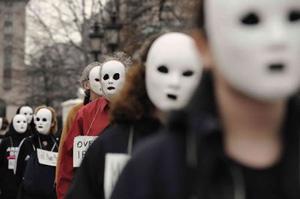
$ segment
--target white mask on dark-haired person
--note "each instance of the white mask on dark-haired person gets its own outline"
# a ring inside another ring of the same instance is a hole
[[[169,111],[181,109],[188,103],[200,80],[203,69],[203,65],[194,40],[188,35],[181,33],[168,33],[161,36],[154,41],[148,52],[146,63],[146,87],[148,95],[153,104],[159,109],[163,111]]]
[[[206,13],[206,29],[208,37],[208,41],[216,67],[232,87],[242,93],[257,100],[266,101],[271,101],[285,99],[291,96],[298,90],[300,83],[300,64],[299,60],[300,50],[300,1],[296,0],[208,0],[205,7]]]
[[[21,114],[18,114],[14,116],[13,121],[13,127],[15,130],[17,132],[21,134],[26,132],[28,124],[27,125],[27,120],[25,116]]]
[[[52,123],[52,114],[50,110],[46,108],[43,108],[39,110],[34,117],[34,121],[36,126],[36,129],[40,134],[47,135],[51,132],[50,131]]]

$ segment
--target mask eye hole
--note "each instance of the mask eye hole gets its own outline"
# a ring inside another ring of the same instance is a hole
[[[24,125],[26,122],[27,121],[23,121]]]
[[[117,73],[113,75],[113,79],[116,80],[118,80],[120,78],[120,74],[118,73]]]
[[[299,22],[300,20],[300,10],[292,10],[289,14],[288,18],[290,18],[288,20],[292,23]]]
[[[108,80],[109,79],[109,75],[107,74],[106,74],[103,76],[103,80]]]
[[[43,122],[47,122],[47,119],[45,118],[42,119]]]
[[[240,20],[241,22],[241,24],[248,26],[255,26],[259,24],[261,20],[258,14],[254,12],[250,12],[250,13],[245,14],[247,15],[242,16]]]
[[[184,72],[183,73],[182,75],[186,77],[188,77],[193,76],[194,72],[190,70],[188,70]]]
[[[165,74],[169,72],[168,68],[164,65],[162,65],[158,67],[157,70],[162,73],[166,73]]]
[[[38,117],[37,116],[36,121],[40,121],[40,118]]]
[[[27,113],[24,113],[25,116],[27,116]]]
[[[17,121],[17,123],[20,123],[20,121]]]
[[[98,78],[96,78],[95,81],[98,82],[101,80]]]

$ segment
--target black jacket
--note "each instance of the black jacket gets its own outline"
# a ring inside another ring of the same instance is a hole
[[[262,182],[256,181],[248,182],[243,169],[229,159],[225,154],[223,149],[222,134],[222,129],[218,120],[218,115],[214,101],[212,85],[210,77],[205,77],[196,95],[187,109],[179,113],[174,113],[167,128],[168,133],[160,134],[144,143],[141,143],[130,161],[125,168],[115,188],[112,199],[183,199],[194,198],[217,199],[282,198],[295,199],[300,198],[299,148],[299,129],[300,125],[299,120],[300,116],[299,99],[294,98],[290,100],[283,131],[284,150],[280,165],[280,170],[276,175],[280,176],[280,190],[275,190],[281,193],[281,195],[262,195],[258,190],[250,188]],[[274,192],[274,187],[266,187]],[[258,197],[254,197],[254,191]]]
[[[50,196],[45,195],[41,196],[42,195],[36,195],[32,193],[27,193],[24,189],[22,183],[23,178],[27,163],[27,161],[29,158],[37,148],[41,148],[44,150],[50,151],[54,148],[53,152],[57,152],[58,150],[58,142],[55,136],[51,134],[49,135],[43,135],[39,133],[35,132],[34,134],[27,138],[21,143],[17,159],[16,169],[16,173],[17,179],[20,184],[20,190],[19,188],[18,198],[26,199],[28,198],[32,199],[36,198],[51,199],[56,198],[55,195],[55,190],[53,185],[53,194]],[[43,176],[41,176],[41,181],[43,178]]]
[[[135,148],[136,144],[147,137],[156,133],[160,126],[160,124],[157,120],[149,119],[145,119],[131,123],[123,123],[113,124],[104,131],[102,135],[99,136],[91,146],[86,154],[85,158],[82,162],[81,167],[77,171],[74,180],[66,197],[66,199],[80,199],[84,198],[89,199],[99,199],[104,198],[104,181],[105,159],[105,155],[108,153],[118,153],[127,154],[129,149],[128,148],[130,144],[130,135],[133,135],[132,140],[133,148]]]
[[[11,124],[8,133],[7,131],[7,136],[2,141],[0,145],[0,188],[1,192],[0,197],[2,199],[10,199],[8,198],[14,199],[16,198],[18,187],[17,179],[14,173],[13,167],[12,166],[9,170],[9,160],[11,161],[16,158],[17,153],[17,149],[22,140],[26,138],[29,134],[26,132],[22,134],[17,133]]]

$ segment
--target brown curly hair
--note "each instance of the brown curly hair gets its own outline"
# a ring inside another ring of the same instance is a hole
[[[147,95],[145,83],[145,67],[137,64],[131,67],[127,73],[126,77],[126,81],[124,86],[118,94],[112,99],[110,107],[110,117],[112,122],[131,122],[139,120],[143,118],[148,118],[152,116],[156,108],[154,106]]]

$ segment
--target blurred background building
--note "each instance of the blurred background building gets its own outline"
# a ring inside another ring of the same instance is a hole
[[[0,69],[0,116],[5,116],[5,111],[9,119],[15,112],[18,106],[26,102],[27,95],[25,91],[25,86],[24,82],[26,77],[24,57],[25,33],[26,25],[25,16],[26,10],[27,0],[0,0]],[[5,109],[5,104],[6,106],[6,112]]]
[[[5,106],[8,119],[12,116],[19,105],[26,103],[34,107],[42,104],[52,106],[57,110],[60,116],[62,112],[61,103],[77,97],[78,81],[81,72],[86,65],[105,54],[117,51],[123,51],[135,57],[139,56],[141,46],[145,40],[155,34],[169,30],[182,30],[192,26],[193,10],[196,6],[196,0],[80,0],[50,0],[46,1],[32,0],[0,0],[0,116],[5,115]],[[95,36],[98,40],[94,50],[91,40]]]

